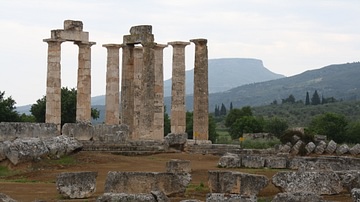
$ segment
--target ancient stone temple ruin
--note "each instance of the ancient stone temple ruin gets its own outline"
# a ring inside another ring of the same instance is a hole
[[[51,38],[43,40],[48,43],[47,76],[46,101],[46,123],[56,123],[60,128],[61,120],[61,62],[60,64],[61,56],[61,43],[68,41],[71,41],[79,47],[78,62],[78,71],[77,94],[76,117],[76,122],[81,122],[90,123],[91,119],[91,46],[95,44],[95,42],[90,42],[88,32],[83,32],[83,23],[80,21],[64,20],[64,29],[51,30]]]
[[[116,125],[123,124],[129,127],[129,140],[163,140],[164,134],[163,52],[164,48],[171,44],[173,49],[172,82],[171,133],[176,134],[185,134],[186,124],[185,91],[185,47],[193,42],[195,46],[194,105],[194,137],[200,140],[208,140],[208,72],[207,39],[193,39],[189,42],[173,41],[165,45],[156,43],[151,25],[132,26],[129,35],[123,35],[123,44],[104,44],[103,47],[107,48],[105,125]],[[79,46],[79,62],[78,73],[76,122],[81,123],[90,123],[91,117],[91,46],[96,43],[89,41],[89,32],[83,32],[83,25],[81,21],[65,20],[64,29],[51,31],[51,38],[43,40],[48,43],[48,63],[46,103],[46,123],[54,123],[60,126],[61,122],[61,70],[60,65],[61,51],[61,42],[72,41]],[[121,79],[120,78],[120,50],[122,50]],[[121,97],[119,95],[121,81]]]

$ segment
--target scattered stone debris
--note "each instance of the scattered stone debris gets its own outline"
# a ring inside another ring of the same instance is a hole
[[[66,173],[60,173],[57,177],[56,184],[58,192],[64,197],[66,198],[77,199],[82,199],[90,197],[96,190],[96,182],[97,172],[68,172]]]

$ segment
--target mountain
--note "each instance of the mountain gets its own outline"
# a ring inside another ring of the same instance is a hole
[[[280,103],[282,99],[286,99],[292,94],[296,99],[305,101],[306,92],[309,92],[310,98],[316,89],[320,96],[321,97],[333,97],[338,100],[356,100],[360,98],[360,62],[355,62],[353,63],[331,65],[315,70],[310,70],[300,74],[290,77],[283,78],[264,82],[249,84],[237,87],[224,92],[210,94],[209,98],[210,102],[210,112],[214,109],[216,104],[218,105],[222,103],[228,107],[231,101],[234,107],[267,105],[276,100]],[[187,98],[188,110],[192,109],[192,100],[190,103],[191,98]]]
[[[257,59],[243,58],[224,58],[220,59],[208,59],[209,93],[213,93],[225,91],[232,88],[246,84],[258,82],[267,81],[284,77],[283,75],[277,74],[272,72],[266,68],[264,66],[262,61]],[[185,78],[186,94],[193,94],[194,73],[194,69],[186,71]],[[169,79],[164,81],[164,96],[171,96],[171,79]]]

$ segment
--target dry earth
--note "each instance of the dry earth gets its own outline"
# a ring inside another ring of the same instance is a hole
[[[3,162],[2,165],[6,165],[17,174],[6,177],[0,177],[0,193],[4,193],[19,201],[94,201],[99,196],[103,194],[106,176],[109,171],[136,171],[159,172],[165,172],[165,168],[166,162],[172,159],[191,160],[192,176],[192,180],[184,198],[171,198],[171,201],[177,201],[194,198],[205,201],[205,197],[208,192],[207,184],[208,170],[216,170],[219,156],[197,154],[181,153],[166,153],[147,156],[128,156],[116,155],[104,152],[83,152],[85,151],[74,154],[66,160],[61,161],[45,160],[13,166],[7,162]],[[57,174],[63,172],[74,172],[76,171],[94,171],[98,172],[96,192],[91,198],[84,200],[75,200],[63,199],[58,193],[56,189],[55,182]],[[271,201],[272,197],[280,191],[270,183],[259,195],[259,201]],[[257,174],[264,174],[270,179],[278,170],[258,169],[230,169],[238,171]],[[343,194],[336,196],[328,196],[324,199],[335,201],[352,201],[349,194]],[[199,185],[204,183],[204,188]]]

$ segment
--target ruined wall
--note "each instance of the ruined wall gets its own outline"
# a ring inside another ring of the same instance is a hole
[[[11,141],[18,138],[33,137],[37,137],[41,138],[46,137],[52,137],[56,136],[60,134],[57,128],[56,124],[48,123],[35,123],[15,122],[1,122],[0,125],[0,141]]]

